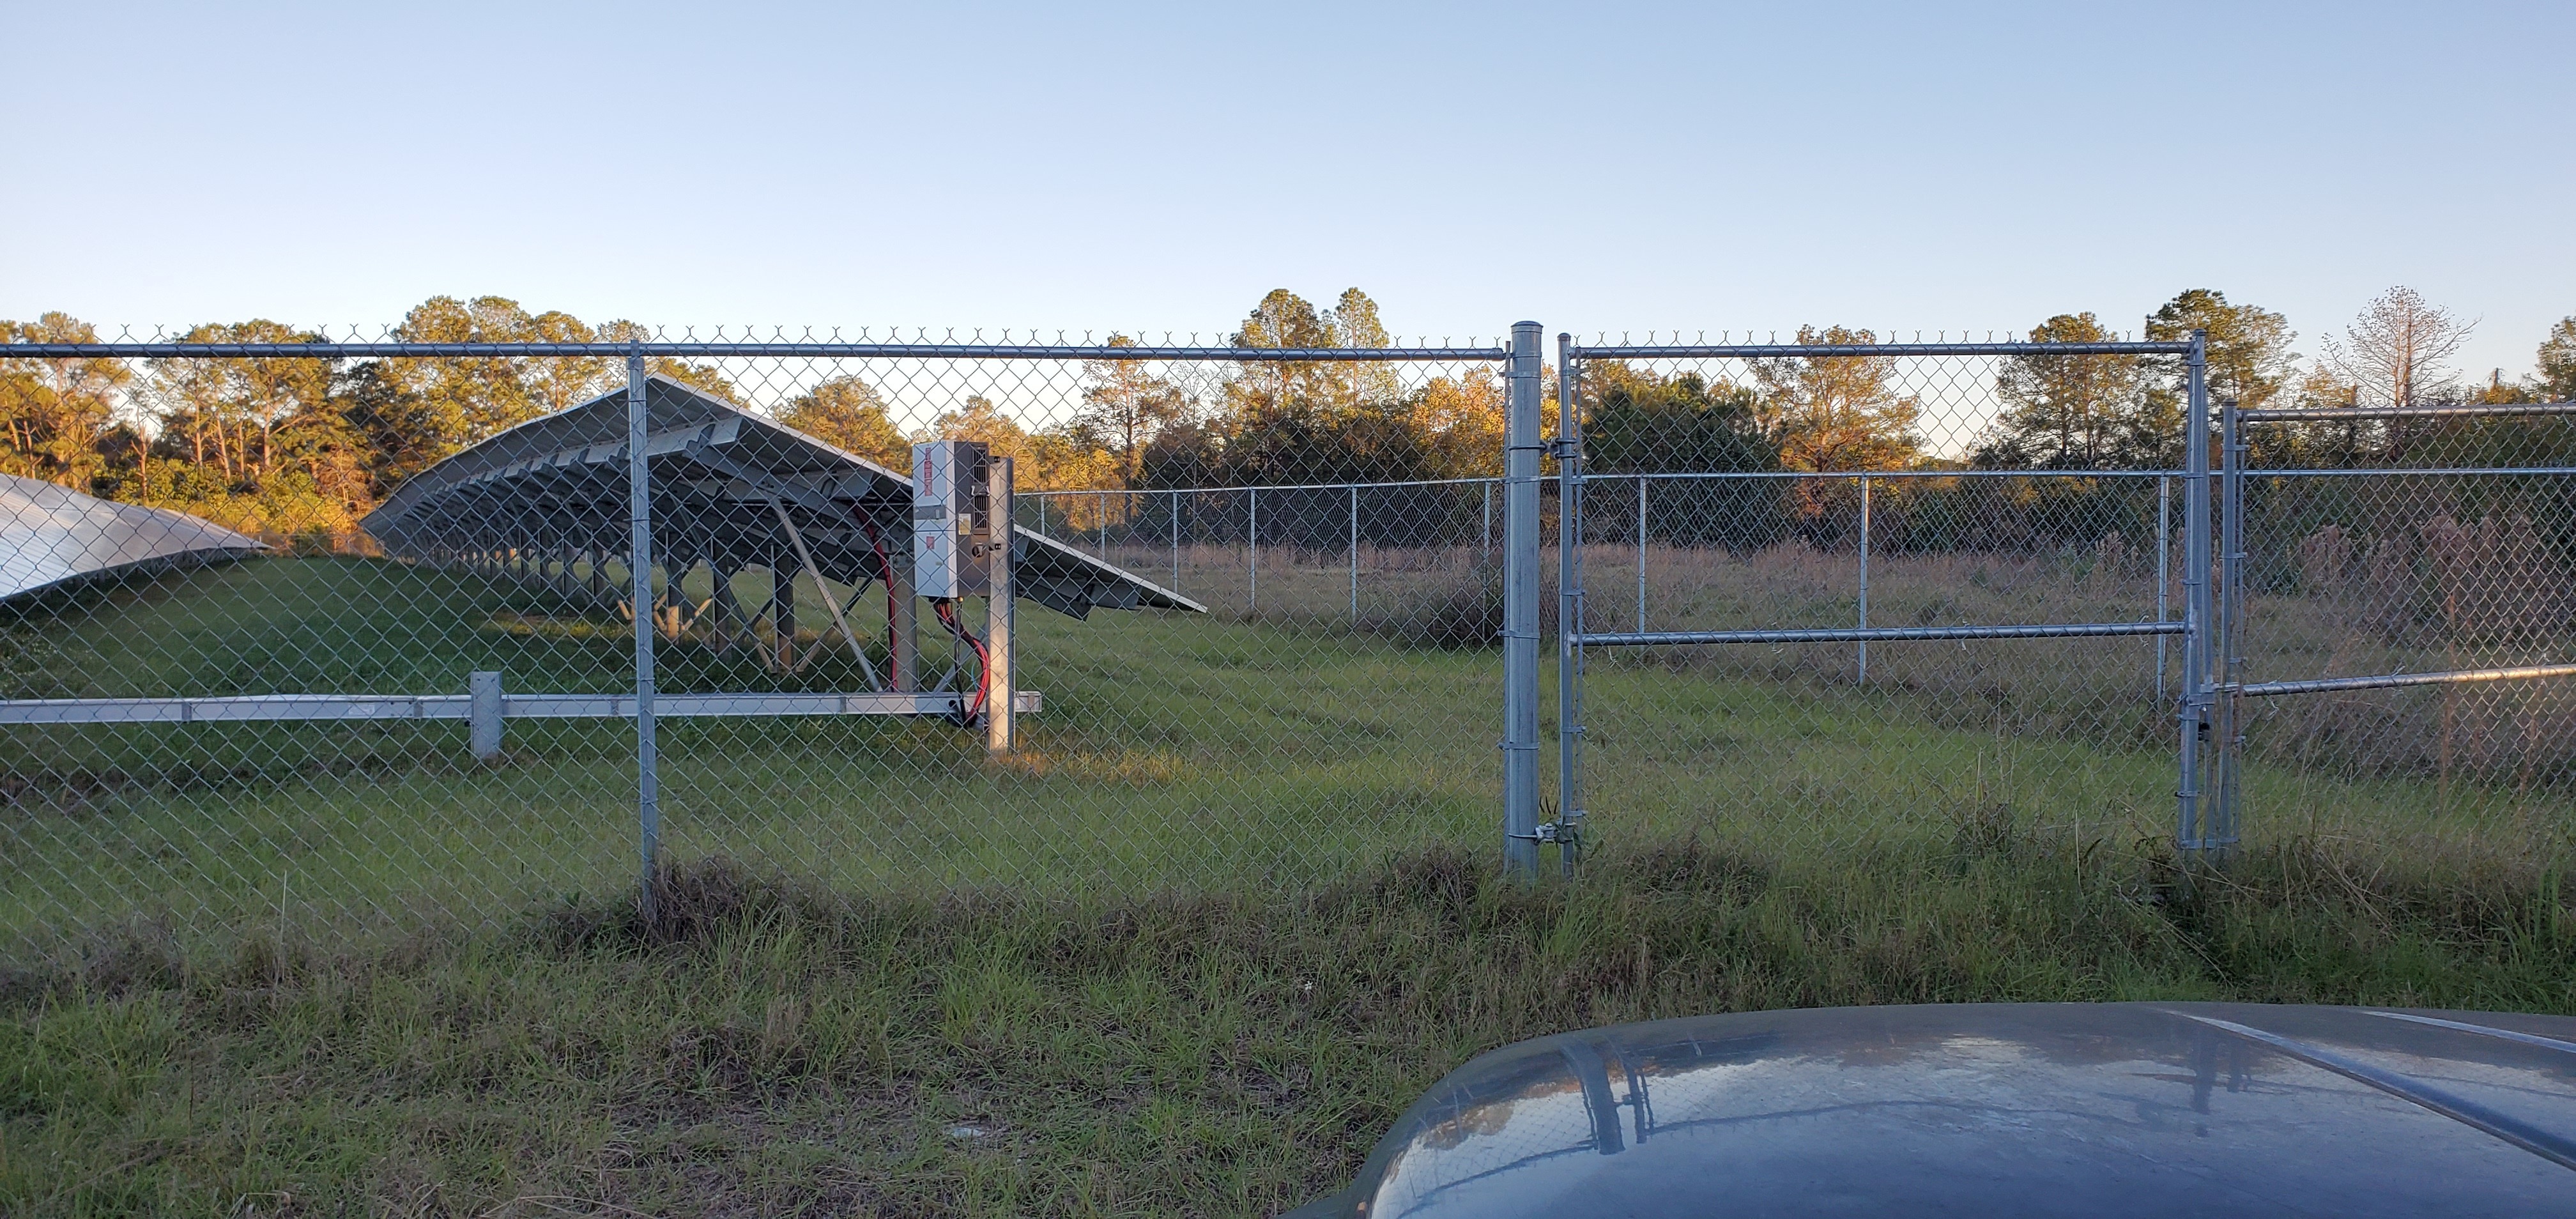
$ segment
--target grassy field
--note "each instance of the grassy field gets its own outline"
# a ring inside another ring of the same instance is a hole
[[[989,765],[971,734],[930,722],[667,722],[661,739],[667,857],[732,858],[847,892],[947,892],[998,887],[1041,897],[1309,888],[1427,843],[1492,846],[1498,673],[1489,651],[1416,647],[1314,625],[1104,612],[1078,622],[1034,610],[1022,617],[1025,682],[1049,696],[1011,765]],[[580,899],[629,890],[636,867],[630,730],[615,722],[515,722],[501,765],[470,763],[462,724],[268,724],[0,729],[11,762],[0,797],[0,938],[18,956],[61,950],[137,917],[218,942],[251,925],[321,944],[442,923],[489,923],[534,899]],[[1879,647],[1873,687],[1851,688],[1843,649],[1785,649],[1757,668],[1694,659],[1598,664],[1592,684],[1592,833],[1607,844],[1708,832],[1800,851],[1943,837],[1958,818],[1992,815],[2147,839],[2170,827],[2173,758],[2150,692],[2151,644],[2132,639],[2086,654],[2057,643]],[[17,626],[9,693],[231,693],[235,691],[459,691],[473,667],[500,667],[513,691],[617,691],[629,645],[622,624],[581,615],[535,591],[365,559],[285,559],[197,572]],[[2564,850],[2569,798],[2561,791],[2352,777],[2259,764],[2248,776],[2253,839],[2352,838],[2385,850],[2528,858]],[[824,688],[853,679],[827,639],[808,639],[825,659],[793,676],[686,641],[666,648],[667,688]]]
[[[725,857],[849,892],[937,893],[995,887],[1046,897],[1312,887],[1423,845],[1492,846],[1498,673],[1491,652],[1420,647],[1314,624],[1102,612],[1081,623],[1033,609],[1023,616],[1025,682],[1049,696],[1012,765],[990,766],[972,736],[940,723],[885,721],[668,721],[663,728],[664,835],[671,859]],[[323,944],[445,923],[490,923],[534,900],[598,898],[630,889],[635,871],[631,739],[621,724],[515,721],[501,765],[471,763],[460,723],[0,729],[10,762],[0,794],[0,941],[41,956],[138,918],[213,942],[254,926]],[[2151,703],[2152,644],[2128,639],[2085,651],[2063,643],[1881,646],[1868,689],[1850,686],[1845,648],[1788,649],[1726,665],[1691,657],[1597,664],[1589,691],[1592,832],[1608,845],[1705,833],[1800,853],[1946,839],[1961,818],[1999,818],[2131,840],[2170,831],[2170,731]],[[12,695],[320,690],[390,692],[461,690],[469,669],[501,668],[513,690],[616,690],[624,679],[626,631],[528,589],[364,559],[305,559],[205,570],[17,625],[5,663]],[[2560,785],[2454,784],[2257,764],[2247,776],[2251,841],[2347,840],[2395,855],[2553,859],[2566,852],[2571,798]],[[826,688],[853,680],[846,656],[809,637],[823,660],[792,676],[688,642],[665,647],[666,689]],[[1293,568],[1272,581],[1278,596],[1299,588]]]
[[[2226,875],[2183,888],[2152,844],[1973,819],[1944,839],[1818,855],[1707,837],[1612,850],[1581,884],[1523,888],[1493,879],[1485,853],[1414,852],[1302,894],[1083,900],[854,898],[702,864],[671,878],[657,926],[614,898],[534,904],[477,936],[422,935],[366,954],[321,955],[253,935],[227,960],[192,960],[149,938],[100,941],[82,963],[11,976],[0,1000],[0,1210],[15,1215],[1260,1215],[1337,1186],[1411,1095],[1472,1054],[1510,1040],[1599,1022],[1765,1006],[1926,1001],[2217,998],[2576,1011],[2576,946],[2555,864],[2404,860],[2307,838],[2251,851]]]
[[[1491,652],[1418,646],[1384,620],[1331,623],[1336,572],[1284,558],[1263,576],[1268,618],[1223,603],[1214,617],[1023,614],[1026,683],[1048,693],[1019,759],[998,768],[958,729],[929,722],[667,722],[664,918],[635,918],[630,737],[623,725],[515,722],[500,765],[470,763],[461,724],[0,731],[0,1213],[37,1215],[1266,1214],[1340,1183],[1392,1114],[1446,1068],[1504,1041],[1602,1021],[1793,1004],[2009,999],[2244,998],[2576,1011],[2576,934],[2559,881],[2576,858],[2564,785],[2254,766],[2246,848],[2227,871],[2181,885],[2168,846],[2172,763],[2143,640],[2110,651],[1874,649],[1872,686],[1853,688],[1842,649],[1601,663],[1591,683],[1593,851],[1582,879],[1520,888],[1494,878],[1497,668]],[[514,690],[617,689],[630,643],[623,626],[546,591],[360,559],[301,559],[206,570],[11,623],[0,657],[10,696],[311,690],[461,691],[468,670],[500,667]],[[828,687],[851,679],[845,655],[788,675],[688,642],[665,649],[673,689]],[[1825,614],[1833,573],[1776,560],[1763,578],[1810,582]],[[1400,570],[1435,607],[1457,571]],[[2005,571],[1978,595],[2028,595]]]

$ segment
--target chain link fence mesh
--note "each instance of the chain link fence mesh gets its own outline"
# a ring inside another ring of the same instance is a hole
[[[294,350],[287,332],[173,336],[267,347],[7,362],[35,383],[103,386],[158,434],[140,450],[142,503],[187,501],[187,480],[273,467],[250,536],[12,476],[0,507],[11,541],[0,623],[0,954],[45,954],[132,929],[189,942],[248,933],[328,943],[508,918],[551,900],[631,891],[640,861],[633,661],[639,617],[657,662],[660,860],[733,859],[849,892],[1210,890],[1309,885],[1407,847],[1496,845],[1505,533],[1503,352],[1484,348],[1378,349],[1319,359],[1173,344],[713,343],[651,356],[652,592],[636,613],[622,450],[626,361],[612,347]],[[1793,640],[1583,649],[1583,792],[1595,847],[1702,832],[1823,850],[1927,834],[1974,852],[2033,828],[2171,840],[2187,602],[2185,397],[2173,352],[1661,355],[1575,352],[1585,472],[1577,530],[1583,634],[1839,630],[2085,623],[2143,628],[2088,638]],[[2576,421],[2538,417],[2249,424],[2238,512],[2244,548],[2234,682],[2261,683],[2576,662]],[[2576,772],[2576,685],[2557,678],[2244,698],[2240,761],[2249,842],[2290,833],[2563,836]],[[909,445],[935,437],[980,440],[1015,462],[1015,524],[1041,538],[1016,627],[1016,687],[1042,697],[999,760],[969,725],[984,608],[967,598],[951,620],[889,586],[909,579]],[[316,418],[377,437],[385,499],[362,521],[329,508],[351,471]],[[1560,506],[1551,480],[1541,522],[1543,634],[1557,631]]]
[[[2361,411],[2255,412],[2241,428],[2242,583],[2238,664],[2243,685],[2243,801],[2250,817],[2281,816],[2280,832],[2363,834],[2441,844],[2483,842],[2532,859],[2564,854],[2576,807],[2576,544],[2576,414],[2542,405],[2373,417]]]
[[[2180,385],[2165,385],[2157,351],[2078,355],[1812,355],[1815,348],[1872,343],[1866,331],[1801,336],[1812,354],[1576,355],[1583,444],[1581,607],[1584,634],[1900,631],[2079,624],[2137,633],[2065,638],[1775,638],[1583,648],[1581,782],[1591,846],[1698,832],[1801,849],[1847,849],[1881,839],[1932,836],[1972,849],[2000,849],[2031,827],[2168,837],[2174,829],[2176,702],[2185,689],[2182,644],[2181,631],[2184,521]]]
[[[1109,344],[881,344],[856,357],[746,344],[650,358],[653,591],[642,622],[655,644],[660,858],[673,865],[720,856],[856,893],[1009,887],[1039,893],[1306,884],[1403,846],[1493,837],[1501,390],[1488,349],[1380,349],[1341,360],[1262,360],[1225,348],[1138,348]],[[280,430],[326,396],[345,422],[415,437],[396,490],[357,527],[269,528],[228,547],[159,553],[200,523],[16,479],[0,525],[68,577],[0,599],[0,857],[6,857],[5,951],[42,954],[129,929],[184,940],[257,932],[319,943],[509,918],[552,899],[631,891],[639,866],[632,584],[622,432],[625,361],[612,351],[358,352],[324,360],[264,347],[210,355],[10,362],[40,376],[109,376],[196,472],[250,443],[282,462],[318,451]],[[1023,565],[1015,685],[1042,698],[998,761],[957,713],[976,688],[984,606],[966,598],[953,631],[931,603],[895,597],[884,576],[910,577],[904,486],[915,439],[981,440],[1017,467],[1016,524],[1043,536],[1044,569]],[[716,696],[865,694],[903,687],[954,696],[925,714],[747,714]],[[748,424],[733,435],[708,399],[823,442],[840,456],[808,470]],[[477,739],[476,674],[498,674],[498,739]],[[898,684],[899,626],[917,644]]]
[[[2188,387],[2184,360],[2167,350],[1829,355],[1868,333],[1802,334],[1803,352],[1621,358],[1616,347],[1576,356],[1583,448],[1579,601],[1584,635],[1879,631],[2018,624],[2156,624],[2156,632],[2079,638],[1754,640],[1581,649],[1583,832],[1591,844],[1700,832],[1843,850],[1885,838],[1929,836],[1969,851],[2005,849],[2031,832],[2173,840],[2177,717],[2192,689],[2188,617]],[[2222,403],[2210,406],[2212,649],[2208,685],[2217,736],[2199,773],[2213,842],[2283,843],[2304,834],[2527,858],[2562,854],[2576,801],[2575,578],[2576,419],[2545,404],[2373,420],[2360,412],[2246,425],[2240,479],[2225,477]],[[2431,674],[2474,680],[2308,690],[2302,682]],[[2229,547],[2241,547],[2240,575],[2224,576]]]

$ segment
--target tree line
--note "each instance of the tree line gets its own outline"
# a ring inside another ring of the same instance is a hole
[[[1884,356],[1754,359],[1747,378],[1716,385],[1695,372],[1660,376],[1619,364],[1586,368],[1587,450],[1594,470],[1874,471],[1965,466],[1986,469],[2143,469],[2176,467],[2182,460],[2188,374],[2182,356],[2015,355],[2000,359],[1991,388],[1996,411],[1957,455],[1934,456],[1940,438],[1923,435],[1924,395],[1958,387],[1913,386],[1902,361]],[[2302,360],[2284,315],[2205,289],[2183,291],[2144,319],[2146,340],[2171,343],[2205,331],[2208,394],[2248,409],[2531,402],[2576,400],[2576,315],[2557,322],[2538,347],[2536,375],[2509,383],[2498,370],[2483,383],[2459,379],[2448,365],[2473,327],[2401,286],[2374,298],[2340,335],[2328,335],[2317,358]],[[2406,460],[2427,438],[2462,426],[2399,421],[2268,426],[2250,430],[2267,464],[2347,465],[2364,460]],[[2031,342],[2105,343],[2122,337],[2089,312],[2052,316],[2026,333]],[[1796,336],[1801,345],[1875,342],[1870,330],[1809,327]]]
[[[487,436],[614,389],[624,372],[614,358],[146,359],[0,359],[0,470],[131,502],[179,508],[249,531],[274,534],[345,531],[404,479]],[[958,392],[928,418],[898,417],[880,384],[840,374],[801,387],[773,412],[779,420],[870,460],[902,469],[915,439],[979,439],[1018,459],[1027,489],[1159,488],[1440,479],[1500,473],[1505,387],[1490,367],[1444,368],[1410,379],[1390,363],[1261,361],[1261,348],[1369,349],[1391,344],[1376,302],[1355,287],[1324,308],[1284,288],[1264,295],[1228,339],[1246,358],[1220,366],[1089,359],[1056,418],[1033,428],[987,393]],[[1869,471],[1969,466],[1993,469],[2164,467],[2179,464],[2185,387],[2178,357],[2008,356],[1984,386],[1926,384],[1899,360],[1881,356],[1763,358],[1722,379],[1611,362],[1589,363],[1581,386],[1595,471]],[[2576,399],[2576,316],[2544,335],[2532,378],[2461,380],[2449,365],[2472,327],[2402,286],[2375,298],[2313,358],[2301,358],[2284,316],[2204,288],[2182,292],[2145,318],[2145,337],[2168,341],[2206,330],[2210,394],[2252,408]],[[437,297],[410,310],[390,337],[418,342],[623,341],[646,333],[631,321],[592,324],[560,311],[531,312],[505,297]],[[2318,465],[2407,459],[2459,429],[2402,420],[2256,429],[2250,438],[2266,459]],[[1971,390],[1995,408],[1972,439],[1925,435],[1927,408]],[[183,341],[289,343],[322,337],[268,320],[191,327]],[[30,322],[0,321],[0,341],[96,341],[93,325],[50,312]],[[2091,312],[2054,315],[2027,332],[2033,342],[2085,342],[2119,337]],[[657,358],[652,370],[739,403],[743,397],[717,365]],[[1842,347],[1879,341],[1869,329],[1809,326],[1797,332],[1800,344]]]

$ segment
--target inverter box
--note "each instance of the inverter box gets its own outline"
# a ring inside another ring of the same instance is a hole
[[[991,556],[998,539],[1005,536],[992,518],[990,494],[990,457],[987,445],[979,442],[944,440],[913,445],[913,543],[915,592],[922,597],[945,598],[986,594],[990,589]]]

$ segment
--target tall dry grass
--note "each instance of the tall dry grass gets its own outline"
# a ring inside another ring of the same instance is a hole
[[[2338,523],[2313,530],[2255,569],[2246,625],[2247,677],[2255,681],[2489,668],[2576,660],[2576,571],[2528,513],[2463,517],[2441,510],[2419,521],[2386,521],[2366,531]],[[2569,782],[2576,753],[2576,691],[2561,680],[2325,694],[2265,701],[2254,722],[2254,743],[2271,756],[2358,773],[2502,784],[2517,790]]]
[[[354,957],[251,936],[229,958],[191,959],[142,926],[53,971],[0,976],[0,1210],[15,1215],[659,1214],[1176,1215],[1273,1213],[1343,1185],[1386,1124],[1440,1074],[1495,1045],[1607,1022],[1773,1007],[1909,1002],[2217,999],[2576,1012],[2576,938],[2556,859],[2475,864],[2302,839],[2248,853],[2229,873],[2182,887],[2162,847],[1960,807],[1950,836],[1829,855],[1732,838],[1680,836],[1608,855],[1579,886],[1506,883],[1481,853],[1415,851],[1306,894],[1152,895],[1109,902],[1046,901],[1001,891],[943,900],[858,896],[713,860],[665,874],[655,922],[621,899],[547,903],[491,935],[430,935]]]

